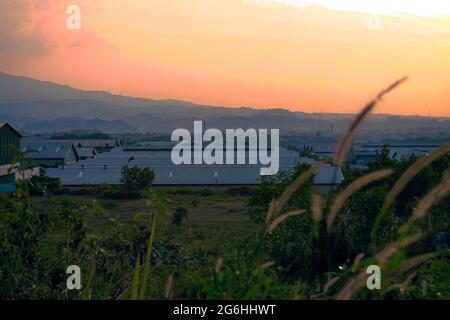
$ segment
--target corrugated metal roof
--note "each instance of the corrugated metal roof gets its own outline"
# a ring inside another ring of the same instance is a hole
[[[172,149],[176,144],[175,142],[163,141],[151,141],[153,142],[148,142],[127,146],[122,149],[125,151],[142,151],[155,150],[153,151],[160,150],[172,150]]]
[[[88,157],[92,157],[96,155],[96,152],[94,148],[78,147],[77,146],[76,151],[79,157],[88,158]]]
[[[251,185],[260,183],[260,164],[252,165],[177,165],[172,164],[169,151],[143,151],[131,152],[119,150],[100,154],[96,158],[92,158],[69,165],[64,168],[51,168],[46,170],[46,175],[60,178],[63,185],[76,185],[91,184],[95,185],[106,184],[116,185],[120,184],[121,170],[125,165],[151,168],[155,173],[154,185],[217,185]],[[324,166],[315,177],[314,184],[337,184],[342,182],[343,176],[340,169],[329,166]],[[299,157],[296,152],[280,149],[280,171],[288,170],[301,163],[314,164],[313,160],[306,158]]]
[[[22,140],[21,143],[21,150],[26,153],[25,156],[32,159],[66,159],[72,148],[76,152],[72,142],[61,141],[55,140]]]
[[[72,140],[75,146],[85,147],[100,148],[110,147],[112,148],[117,146],[118,145],[117,140],[113,139],[75,139],[77,140]]]

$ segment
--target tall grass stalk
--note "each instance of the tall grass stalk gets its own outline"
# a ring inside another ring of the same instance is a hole
[[[413,212],[410,222],[417,221],[415,220],[423,219],[426,215],[430,207],[435,203],[445,196],[450,192],[450,170],[447,171],[442,180],[440,184],[433,189],[419,202],[417,207]]]
[[[174,282],[174,275],[172,274],[170,274],[167,281],[165,291],[165,298],[168,299],[172,299],[173,294]]]
[[[131,290],[131,294],[130,298],[133,300],[137,300],[138,298],[139,285],[140,273],[141,266],[140,261],[140,256],[138,256],[137,259],[135,269],[133,275]]]
[[[330,233],[335,220],[339,212],[347,200],[353,194],[364,187],[373,182],[384,178],[392,174],[394,170],[388,169],[383,169],[364,176],[356,180],[348,186],[345,190],[340,193],[331,206],[330,209],[327,220],[327,232]]]
[[[299,216],[306,212],[306,210],[296,210],[284,214],[276,218],[269,226],[267,230],[268,233],[270,233],[280,224],[286,220],[291,217],[298,216]]]
[[[377,232],[382,221],[384,217],[388,210],[394,202],[398,195],[415,176],[425,168],[433,162],[438,159],[445,154],[450,150],[450,142],[443,145],[428,155],[419,159],[404,172],[394,185],[386,197],[382,207],[379,212],[376,218],[371,231],[372,245],[372,251],[376,253],[376,238]]]
[[[266,218],[266,222],[269,222],[272,216],[280,211],[299,188],[305,182],[316,173],[317,173],[323,163],[324,162],[319,162],[310,167],[309,169],[304,172],[290,185],[286,188],[279,198],[274,201],[272,201],[269,207]]]
[[[152,212],[151,225],[151,231],[148,242],[146,256],[144,264],[144,267],[142,280],[141,287],[139,293],[139,297],[138,295],[139,300],[145,300],[148,278],[150,270],[151,259],[156,228],[157,220],[157,214],[156,212]]]
[[[390,258],[400,250],[408,246],[417,241],[421,238],[421,234],[417,234],[412,236],[404,238],[394,242],[387,247],[378,254],[375,257],[378,262],[379,267],[382,268]],[[347,283],[339,292],[336,297],[337,300],[350,300],[355,293],[364,288],[367,277],[366,271],[362,270],[360,273],[349,281]]]
[[[321,195],[317,194],[313,194],[312,199],[312,208],[311,206],[312,215],[314,226],[313,234],[316,239],[319,238],[319,230],[320,222],[322,218],[322,199]]]
[[[342,137],[336,149],[336,153],[335,162],[338,166],[342,166],[344,164],[349,145],[354,134],[359,127],[367,116],[374,108],[383,98],[387,94],[406,81],[409,77],[404,77],[396,81],[380,92],[378,94],[375,98],[366,105],[352,122],[347,133]]]
[[[397,275],[395,276],[401,275],[407,272],[413,268],[429,260],[438,256],[440,254],[437,252],[429,252],[431,253],[427,253],[410,258],[401,263],[393,272],[393,275]]]

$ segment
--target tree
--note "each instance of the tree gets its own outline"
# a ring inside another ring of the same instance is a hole
[[[123,185],[124,190],[128,193],[133,196],[139,195],[139,192],[151,186],[154,178],[154,171],[147,167],[145,168],[140,168],[136,166],[132,167],[124,166],[121,171],[121,178],[120,180]]]

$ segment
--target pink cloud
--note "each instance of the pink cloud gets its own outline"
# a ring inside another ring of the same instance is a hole
[[[56,0],[3,0],[0,15],[0,51],[13,52],[11,53],[26,55],[44,55],[57,48],[65,47],[98,46],[104,46],[109,45],[108,42],[98,36],[94,31],[85,29],[79,30],[67,30],[66,25],[67,14],[66,7],[74,2],[67,0],[58,1]]]

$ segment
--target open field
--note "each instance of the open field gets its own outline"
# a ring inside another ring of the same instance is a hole
[[[244,215],[246,203],[249,199],[250,195],[230,195],[227,188],[209,189],[173,187],[174,188],[160,188],[156,191],[169,199],[169,212],[173,213],[179,206],[188,209],[188,216],[181,226],[174,226],[171,222],[171,216],[160,216],[158,222],[157,237],[169,242],[177,243],[183,246],[188,253],[202,251],[212,258],[225,257],[233,250],[233,243],[244,235],[249,235],[256,230],[256,225]],[[94,237],[107,230],[111,223],[111,219],[116,219],[125,224],[131,222],[139,213],[144,215],[147,211],[145,201],[141,199],[120,199],[106,198],[100,199],[87,195],[53,195],[49,198],[39,197],[33,197],[32,201],[37,207],[46,209],[55,208],[63,201],[69,201],[81,207],[91,207],[93,201],[97,201],[104,210],[101,216],[94,214],[90,211],[86,211],[86,226],[90,234]],[[147,224],[146,219],[140,219],[143,225]]]

